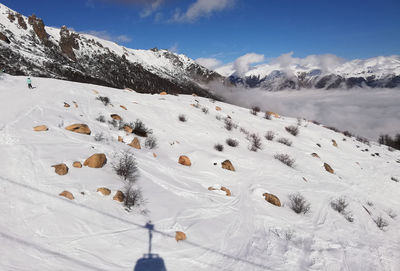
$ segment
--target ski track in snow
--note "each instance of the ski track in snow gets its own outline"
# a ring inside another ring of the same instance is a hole
[[[290,136],[283,128],[298,121],[290,118],[268,120],[250,114],[247,109],[188,95],[170,96],[148,95],[91,85],[33,77],[35,90],[27,91],[24,77],[5,76],[0,81],[0,98],[3,102],[0,130],[0,214],[4,219],[0,224],[0,269],[9,270],[61,270],[133,270],[137,261],[146,253],[148,244],[148,231],[144,224],[150,219],[155,226],[152,242],[153,251],[162,257],[168,270],[384,270],[397,271],[400,264],[400,227],[397,218],[392,219],[386,214],[389,208],[400,216],[400,205],[398,201],[399,184],[390,180],[392,176],[400,177],[399,151],[391,152],[373,142],[368,146],[337,133],[304,121],[297,137]],[[112,200],[112,195],[124,185],[113,172],[112,165],[121,149],[131,149],[137,159],[141,176],[138,182],[143,191],[146,202],[142,209],[126,212],[122,205]],[[139,118],[154,131],[159,147],[153,151],[145,148],[141,137],[142,150],[134,150],[116,140],[119,134],[128,144],[134,137],[95,120],[102,113],[107,119],[115,112],[129,122]],[[256,153],[248,151],[248,142],[239,130],[227,131],[223,122],[216,119],[216,114],[223,116],[230,115],[239,125],[262,136],[269,130],[274,130],[278,137],[286,137],[293,141],[292,148],[263,139],[263,149]],[[94,153],[106,153],[109,162],[103,169],[75,169],[70,165],[76,160],[82,161]],[[297,215],[288,208],[288,195],[300,191],[311,204],[311,212],[305,215]],[[345,195],[355,221],[350,223],[330,208],[330,201]],[[68,132],[63,127],[74,123],[86,123],[93,130],[90,136]],[[295,168],[289,168],[273,158],[275,153],[287,153],[296,159]],[[223,153],[212,149],[215,143],[224,143],[228,137],[235,138],[241,143],[235,148],[225,146]],[[265,191],[279,196],[283,206],[279,208],[267,203],[262,196]],[[70,172],[64,176],[56,175],[51,165],[66,162]],[[373,220],[380,215],[390,223],[385,231],[378,230]],[[207,191],[210,186],[225,186],[231,190],[232,196],[227,198],[222,191]],[[221,169],[220,163],[229,158],[236,168],[236,173]],[[181,166],[177,162],[180,155],[188,155],[192,161],[192,167]],[[195,99],[210,109],[208,115],[191,106]],[[189,239],[183,242],[175,242],[175,231],[184,231]],[[112,191],[111,196],[105,197],[96,192],[97,187],[109,187]],[[113,106],[105,106],[95,98],[99,95],[108,96]],[[75,198],[72,202],[57,195],[64,190],[72,192]],[[32,131],[32,127],[45,123],[50,131],[38,133]],[[329,163],[335,170],[335,176],[324,171],[323,162]],[[96,142],[92,137],[102,131],[108,141]],[[184,123],[178,121],[178,114],[185,114],[189,120]],[[338,142],[338,148],[332,146],[332,138]],[[322,159],[310,157],[316,151]],[[223,107],[219,113],[214,110],[216,105]],[[70,103],[70,108],[63,108],[64,102]],[[364,210],[363,205],[371,212],[371,216]],[[379,151],[380,157],[370,156]],[[126,106],[128,111],[123,110],[120,105]],[[369,152],[360,152],[368,147]]]

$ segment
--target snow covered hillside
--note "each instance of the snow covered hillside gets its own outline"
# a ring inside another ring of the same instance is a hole
[[[190,95],[149,95],[131,91],[52,79],[32,78],[34,89],[28,90],[24,77],[4,75],[0,80],[1,119],[0,126],[0,270],[332,270],[399,270],[400,262],[400,153],[373,142],[366,144],[308,121],[289,118],[270,113],[267,120],[262,112],[254,115],[247,109]],[[123,191],[124,183],[112,168],[120,159],[121,151],[130,151],[136,158],[140,175],[135,187],[140,188],[145,202],[128,212],[123,203],[112,199],[118,190]],[[146,138],[118,128],[119,121],[112,121],[111,115],[125,124],[139,119],[151,130],[158,146],[152,149],[145,146]],[[74,167],[73,162],[82,163],[93,154],[104,154],[108,161],[102,168]],[[86,124],[91,131],[90,135],[66,130],[71,124]],[[191,167],[177,162],[182,154],[191,160]],[[298,199],[304,196],[305,202],[292,206],[295,193]],[[238,147],[226,145],[226,139],[232,139],[238,141]],[[129,146],[136,136],[142,149]],[[149,229],[152,229],[151,254],[148,254]],[[64,191],[71,192],[72,200],[58,195]],[[60,167],[57,174],[52,165],[64,164],[69,168]],[[235,171],[222,168],[222,164],[229,166],[230,161]],[[214,144],[222,144],[223,151],[216,150]],[[186,240],[175,241],[185,233]],[[41,124],[44,131],[33,131]],[[302,207],[297,214],[291,207]],[[286,165],[276,158],[285,158]],[[290,167],[291,158],[295,163]]]
[[[223,79],[220,75],[203,67],[184,55],[154,48],[150,50],[140,50],[128,49],[113,42],[101,39],[91,35],[74,32],[66,27],[57,28],[45,26],[44,21],[34,15],[26,17],[0,3],[0,68],[6,70],[8,74],[19,75],[26,75],[57,78],[80,82],[92,83],[120,88],[131,88],[139,92],[154,93],[161,89],[173,93],[196,93],[207,98],[212,96],[204,86],[209,81]]]

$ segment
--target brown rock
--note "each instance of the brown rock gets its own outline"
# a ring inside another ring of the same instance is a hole
[[[111,194],[111,190],[107,188],[103,187],[100,188],[99,189],[98,187],[97,192],[99,192],[105,196],[107,196]]]
[[[14,22],[15,20],[15,14],[14,14],[10,12],[7,17],[10,21],[10,22]]]
[[[72,60],[76,61],[76,56],[73,49],[77,50],[79,49],[79,45],[78,38],[79,40],[79,35],[75,33],[70,33],[66,26],[62,26],[60,30],[60,38],[59,45],[62,51],[66,56]]]
[[[176,235],[175,238],[177,242],[179,241],[183,241],[187,239],[185,238],[187,238],[185,233],[180,231],[176,231]]]
[[[78,104],[74,101],[73,101],[75,108],[78,108]]]
[[[84,166],[87,166],[91,168],[101,168],[106,164],[107,160],[106,155],[101,153],[97,154],[95,154],[90,157],[84,162]]]
[[[155,153],[153,153],[153,157],[156,158],[157,158],[157,154]]]
[[[48,35],[45,29],[45,26],[43,20],[38,18],[33,14],[33,15],[28,18],[28,22],[31,26],[32,25],[34,31],[37,36],[42,43],[46,42],[48,39]]]
[[[272,116],[276,118],[280,118],[280,115],[274,112],[269,111],[266,113],[270,116]]]
[[[116,114],[112,114],[110,115],[112,119],[119,121],[123,120],[122,119],[119,115]]]
[[[122,202],[124,201],[125,197],[124,193],[121,191],[117,191],[113,198],[113,200],[117,201]]]
[[[53,165],[51,166],[55,168],[55,173],[57,173],[59,175],[65,175],[67,174],[69,169],[68,168],[66,165],[67,164],[61,163],[63,164]]]
[[[313,157],[320,158],[318,154],[316,153],[314,153],[311,154]]]
[[[27,30],[27,25],[22,15],[18,13],[17,12],[16,16],[18,20],[18,24],[21,25],[19,26],[25,30]]]
[[[36,131],[48,131],[48,127],[45,125],[39,125],[41,126],[37,126],[33,128],[35,132]]]
[[[223,169],[226,169],[231,171],[235,171],[235,169],[231,162],[229,160],[225,160],[225,161],[221,163]]]
[[[222,186],[221,189],[222,191],[226,192],[226,196],[231,196],[231,191],[227,188]]]
[[[127,108],[125,106],[121,105],[120,106],[122,109],[127,110]]]
[[[183,155],[179,157],[178,163],[185,166],[191,166],[191,162],[189,158],[189,157]]]
[[[73,162],[73,167],[78,168],[82,168],[82,166],[81,162],[78,161],[74,161],[76,162]]]
[[[100,93],[96,90],[91,90],[94,92],[92,93],[98,94]]]
[[[192,92],[192,96],[197,97],[195,96],[199,96],[197,94],[193,93]]]
[[[7,43],[8,44],[10,44],[11,43],[7,36],[0,32],[0,40],[1,40]]]
[[[264,193],[263,196],[264,196],[266,201],[276,206],[280,207],[281,205],[281,203],[278,197],[272,194],[266,193]]]
[[[325,163],[324,162],[324,166],[327,172],[328,171],[330,173],[334,174],[334,171],[329,164]]]
[[[73,200],[74,198],[73,194],[71,192],[67,191],[64,191],[60,193],[59,196],[62,196],[70,200]]]
[[[125,132],[129,133],[133,133],[133,128],[127,125],[123,125],[125,126],[123,128]]]
[[[136,137],[135,137],[129,145],[130,146],[136,149],[141,149],[141,147],[139,139]]]
[[[221,111],[223,109],[221,107],[217,106],[216,105],[216,109],[215,107],[216,111]]]
[[[338,147],[338,145],[336,141],[332,139],[332,142],[334,147]]]
[[[70,106],[68,103],[64,102],[64,106],[65,108],[69,108]]]
[[[124,142],[122,137],[120,136],[118,136],[118,142]]]
[[[210,191],[219,190],[213,187],[208,187],[208,190]]]
[[[161,92],[160,95],[167,95],[167,92]]]
[[[76,132],[74,133],[79,133],[89,135],[91,134],[91,130],[89,128],[86,124],[72,124],[74,125],[67,126],[65,129],[69,131]]]

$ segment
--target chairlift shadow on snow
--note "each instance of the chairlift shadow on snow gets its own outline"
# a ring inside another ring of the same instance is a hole
[[[147,224],[146,222],[145,228],[147,228],[149,232],[149,241],[148,254],[144,254],[142,258],[138,259],[135,266],[133,271],[167,271],[164,261],[158,254],[151,253],[152,245],[152,239],[153,235],[152,231],[154,230],[154,225],[153,223],[152,225],[150,220]]]

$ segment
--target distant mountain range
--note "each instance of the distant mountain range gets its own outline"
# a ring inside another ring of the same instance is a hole
[[[222,76],[205,68],[186,56],[155,48],[148,50],[135,50],[126,48],[109,41],[85,34],[77,33],[64,26],[60,29],[46,26],[43,21],[34,15],[26,17],[0,4],[0,68],[13,75],[26,75],[55,78],[102,85],[119,88],[130,88],[143,93],[157,93],[161,92],[195,94],[207,97],[214,97],[204,86],[212,80],[223,80]]]

